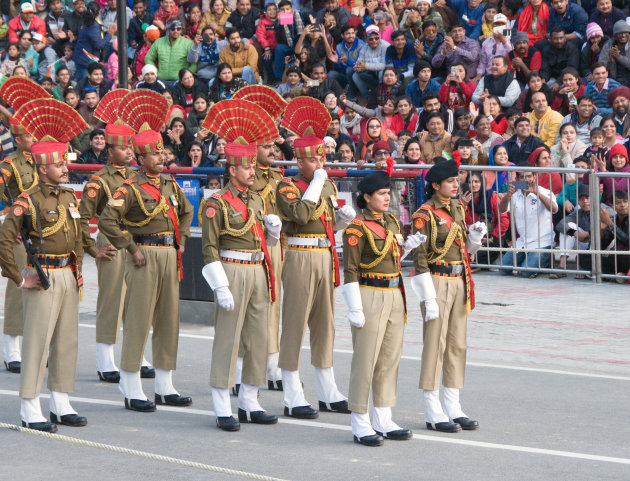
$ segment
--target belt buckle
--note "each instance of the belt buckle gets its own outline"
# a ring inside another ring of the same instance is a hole
[[[251,261],[254,262],[258,262],[262,261],[264,256],[263,252],[258,251],[260,252],[251,253]]]
[[[167,244],[173,244],[174,242],[174,236],[173,234],[169,234],[164,237],[164,243]]]
[[[398,287],[399,283],[398,285],[399,278],[397,277],[392,278],[388,279],[388,286],[389,288],[393,288]]]
[[[59,267],[62,268],[66,267],[68,265],[69,259],[67,258],[62,258],[59,263]]]
[[[459,264],[458,265],[454,265],[452,268],[452,273],[455,275],[459,275],[463,273],[463,265]]]
[[[325,248],[329,247],[329,242],[328,238],[324,237],[320,237],[317,239],[318,247],[321,248]]]

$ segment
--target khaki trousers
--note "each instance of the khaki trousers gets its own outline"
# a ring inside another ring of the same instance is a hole
[[[451,388],[463,388],[464,384],[466,357],[466,331],[467,327],[466,294],[465,284],[463,278],[447,279],[433,277],[439,309],[439,318],[423,323],[423,343],[422,362],[420,382],[420,389],[432,391],[439,389],[441,374],[443,386]],[[424,318],[424,306],[421,312]]]
[[[4,319],[4,326],[3,333],[12,336],[23,336],[24,325],[22,301],[22,289],[18,288],[16,284],[11,280],[7,280],[5,292]],[[26,250],[22,242],[13,245],[13,251],[14,256],[19,272],[23,269],[26,264]]]
[[[179,324],[179,285],[177,259],[177,253],[174,247],[138,246],[146,260],[146,264],[139,268],[134,265],[132,256],[128,254],[125,266],[125,281],[130,295],[126,296],[124,306],[123,341],[122,346],[121,369],[128,371],[140,371],[142,359],[151,326],[153,326],[152,345],[152,363],[155,368],[175,371],[178,346]]]
[[[96,259],[96,263],[98,275],[98,291],[96,317],[96,342],[106,344],[117,344],[126,291],[126,286],[124,278],[124,273],[127,250],[123,249],[118,251],[112,260]],[[95,242],[97,248],[111,244],[100,231]]]
[[[50,391],[63,392],[74,392],[78,342],[78,327],[79,293],[75,276],[70,268],[49,270],[50,287],[48,290],[22,289],[24,316],[24,334],[22,348],[22,361],[20,397],[28,399],[38,397],[40,393],[47,362],[48,362],[48,378],[47,385]]]
[[[360,328],[352,327],[353,353],[350,377],[349,400],[349,410],[359,413],[368,413],[370,388],[372,389],[374,407],[391,407],[396,405],[397,378],[401,355],[405,323],[405,315],[402,294],[399,289],[378,289],[361,286],[360,290],[365,321],[364,326]]]
[[[217,388],[228,388],[235,384],[234,375],[239,343],[243,346],[243,356],[242,383],[258,386],[266,385],[266,368],[269,322],[269,310],[270,300],[267,280],[264,267],[260,265],[246,265],[224,262],[222,264],[229,282],[229,288],[233,296],[235,308],[231,311],[223,310],[215,301],[215,332],[212,353],[210,385]]]
[[[269,253],[273,270],[274,272],[276,301],[271,303],[269,311],[270,312],[268,340],[268,353],[275,353],[279,352],[279,330],[281,303],[281,284],[282,267],[283,263],[282,258],[282,249],[279,241],[275,246],[269,248]],[[241,342],[238,353],[238,357],[243,357],[245,351]]]
[[[311,363],[314,367],[325,368],[332,367],[335,329],[334,320],[334,290],[331,253],[327,250],[302,251],[290,249],[286,251],[282,275],[283,291],[284,291],[282,313],[283,325],[280,344],[279,367],[292,372],[298,370],[302,342],[307,325],[310,331]]]

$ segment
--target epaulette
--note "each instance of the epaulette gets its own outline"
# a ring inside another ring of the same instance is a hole
[[[15,202],[14,200],[13,206],[20,206],[24,208],[28,209],[29,206],[28,203],[24,202],[20,200],[16,200]]]
[[[124,180],[123,184],[131,185],[133,182],[134,181],[130,178],[125,180]]]
[[[283,177],[281,182],[287,183],[290,184],[292,183],[292,178],[288,177]]]
[[[3,174],[7,178],[11,177],[12,173],[11,171],[5,169],[1,169]]]
[[[423,204],[420,208],[420,209],[428,211],[431,211],[432,210],[430,206],[427,205],[429,204]]]
[[[355,228],[351,227],[347,227],[344,232],[345,233],[349,235],[355,235],[359,237],[361,237],[365,234],[359,230]]]
[[[90,180],[101,180],[101,177],[95,174],[93,174],[90,178]]]
[[[115,192],[112,196],[113,199],[117,199],[122,196],[121,195],[129,193],[128,192],[128,191],[124,186],[120,186]]]
[[[352,224],[358,225],[361,226],[363,225],[363,222],[358,216],[353,219]]]
[[[216,199],[221,199],[221,195],[219,193],[215,192],[213,193],[212,193],[210,197]]]
[[[2,162],[5,162],[10,164],[13,163],[13,159],[9,157],[7,157],[3,159]]]
[[[287,191],[294,192],[299,192],[299,190],[295,185],[291,184],[291,185],[284,186],[279,189],[278,192],[278,193],[282,193]]]
[[[416,213],[412,214],[412,218],[422,218],[428,221],[430,219],[428,215],[422,212],[414,212]]]
[[[85,187],[88,188],[92,188],[99,189],[101,188],[101,184],[94,182],[88,182]]]
[[[29,198],[29,194],[25,191],[23,192],[21,192],[19,196],[20,197],[27,199]]]

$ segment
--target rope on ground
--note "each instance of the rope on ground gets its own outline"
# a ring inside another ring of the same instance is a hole
[[[253,473],[215,466],[147,452],[107,444],[99,443],[58,434],[39,431],[7,423],[0,423],[0,428],[8,429],[16,431],[56,440],[122,454],[130,455],[146,459],[170,463],[176,465],[187,467],[233,476],[261,481],[288,481],[282,479]]]

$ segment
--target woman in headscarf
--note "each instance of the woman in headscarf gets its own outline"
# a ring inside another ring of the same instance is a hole
[[[526,32],[528,36],[530,46],[534,46],[535,43],[546,38],[548,24],[549,22],[549,9],[546,3],[541,0],[530,0],[529,4],[524,8],[519,16],[517,27],[517,31],[522,32]]]
[[[395,151],[395,145],[393,141],[389,140],[382,122],[376,117],[371,117],[364,125],[361,136],[361,140],[356,144],[355,155],[358,159],[365,159],[367,153],[368,143],[374,141],[383,140],[387,141],[391,151]]]
[[[563,189],[563,180],[559,173],[551,172],[553,173],[537,173],[537,181],[538,185],[553,192],[556,195],[560,193]],[[551,167],[551,158],[549,150],[546,146],[541,146],[534,150],[529,156],[527,160],[530,165],[537,167]]]
[[[630,166],[628,162],[628,153],[626,147],[621,144],[614,144],[611,148],[608,154],[608,161],[601,155],[596,157],[595,162],[595,169],[600,172],[630,172]],[[603,186],[602,199],[607,204],[612,205],[615,192],[619,190],[627,192],[630,191],[630,181],[628,177],[598,177],[598,182]],[[589,174],[585,174],[583,180],[584,185],[590,185]]]

